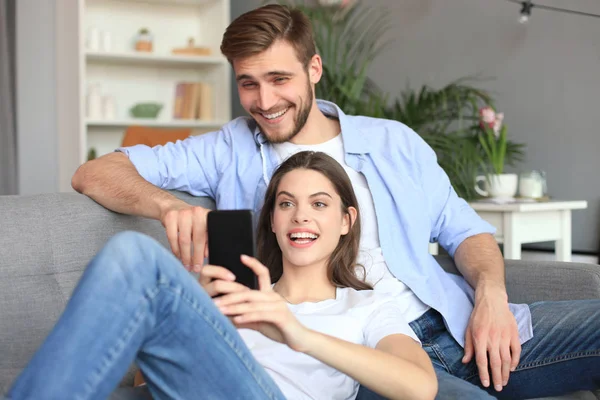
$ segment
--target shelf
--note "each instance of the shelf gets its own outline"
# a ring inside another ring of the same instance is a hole
[[[191,6],[203,5],[217,2],[219,0],[127,0],[125,1],[136,3],[162,4],[169,5],[193,5]]]
[[[183,128],[214,128],[218,129],[227,123],[226,121],[211,121],[189,120],[168,120],[146,119],[139,118],[135,119],[104,120],[87,120],[86,123],[88,127],[110,127],[117,128],[133,126],[139,126],[172,128],[176,127]]]
[[[210,65],[219,65],[226,64],[227,60],[221,56],[197,56],[175,55],[166,54],[164,55],[149,53],[145,53],[125,52],[121,53],[111,52],[92,52],[88,51],[86,54],[86,59],[91,62],[100,62],[116,64],[129,64],[153,66],[187,66]]]

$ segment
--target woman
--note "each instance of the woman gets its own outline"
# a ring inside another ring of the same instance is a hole
[[[355,399],[359,383],[388,398],[433,398],[438,388],[431,362],[402,316],[400,307],[392,300],[375,293],[354,275],[360,230],[357,203],[350,182],[341,165],[323,153],[301,152],[286,160],[275,173],[269,185],[258,225],[258,256],[265,264],[244,255],[241,260],[258,275],[259,290],[250,290],[237,283],[229,271],[219,266],[205,266],[199,278],[204,290],[194,281],[172,254],[150,238],[131,232],[121,233],[112,238],[86,269],[57,325],[15,383],[8,395],[11,400],[53,398],[102,399],[109,395],[134,360],[140,366],[154,398],[283,399]]]

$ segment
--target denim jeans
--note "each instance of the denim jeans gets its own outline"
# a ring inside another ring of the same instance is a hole
[[[510,374],[508,384],[500,393],[491,388],[484,388],[480,383],[477,367],[474,360],[465,365],[461,361],[465,351],[452,337],[446,329],[441,315],[432,309],[410,324],[422,342],[435,368],[439,386],[437,399],[489,399],[494,397],[502,399],[532,398],[560,395],[579,390],[595,390],[600,388],[600,300],[580,300],[576,301],[542,302],[530,304],[533,322],[534,337],[522,345],[522,351],[520,361],[515,371]],[[366,388],[361,387],[357,400],[373,400],[383,399]]]
[[[170,252],[153,239],[135,232],[122,232],[112,237],[85,270],[58,322],[31,360],[13,384],[7,395],[10,400],[35,399],[106,399],[117,386],[132,362],[137,363],[146,377],[149,389],[154,399],[194,399],[200,395],[204,399],[284,399],[283,395],[272,379],[256,361],[231,323],[214,305],[212,300],[193,277]]]

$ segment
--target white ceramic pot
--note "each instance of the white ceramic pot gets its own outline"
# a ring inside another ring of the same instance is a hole
[[[518,187],[518,178],[517,174],[495,174],[497,175],[483,176],[477,176],[476,180],[475,191],[482,196],[491,198],[502,199],[511,199],[516,195]]]

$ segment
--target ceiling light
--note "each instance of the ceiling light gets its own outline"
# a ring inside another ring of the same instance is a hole
[[[521,24],[527,23],[531,15],[531,10],[533,6],[532,2],[530,1],[526,1],[522,2],[522,7],[520,12],[519,21]]]

